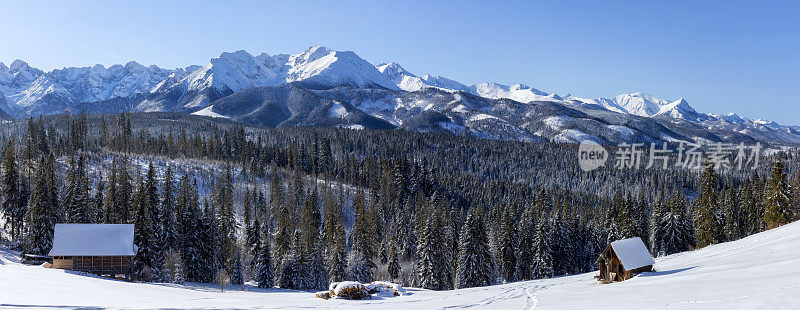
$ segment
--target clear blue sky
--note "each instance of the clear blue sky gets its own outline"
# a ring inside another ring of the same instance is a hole
[[[624,92],[644,91],[668,99],[686,98],[698,111],[713,113],[737,112],[742,115],[800,125],[800,5],[792,2],[688,1],[487,1],[483,2],[451,1],[328,1],[318,2],[282,1],[158,1],[34,1],[0,2],[0,60],[7,65],[17,57],[45,70],[67,66],[123,63],[130,60],[169,68],[204,63],[223,52],[243,49],[253,53],[297,53],[311,45],[322,45],[337,50],[351,50],[373,63],[396,61],[415,74],[438,74],[466,83],[489,81],[509,84],[521,82],[548,92],[569,93],[584,97],[612,96]]]

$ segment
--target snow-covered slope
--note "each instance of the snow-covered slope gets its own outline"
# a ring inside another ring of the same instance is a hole
[[[389,63],[382,64],[375,66],[379,71],[387,77],[389,81],[393,83],[399,88],[406,91],[417,91],[425,88],[434,87],[444,89],[460,91],[467,91],[467,86],[456,81],[439,76],[427,75],[417,76],[409,72],[396,63],[391,62]]]
[[[525,103],[536,101],[548,101],[559,102],[563,99],[555,94],[549,94],[523,84],[515,84],[510,86],[494,83],[483,83],[471,85],[468,88],[471,93],[484,97],[494,99],[499,99],[503,98]]]
[[[450,291],[434,291],[407,289],[409,295],[360,301],[314,299],[313,293],[249,287],[246,292],[234,289],[221,294],[210,285],[191,284],[186,286],[159,284],[130,283],[19,264],[14,252],[0,249],[0,307],[8,309],[97,308],[126,309],[142,309],[165,308],[177,309],[210,308],[260,309],[267,308],[296,309],[408,309],[412,307],[419,309],[795,309],[800,308],[800,221],[736,241],[710,246],[699,250],[681,253],[656,259],[655,272],[644,273],[628,281],[610,284],[599,284],[593,277],[595,273]]]

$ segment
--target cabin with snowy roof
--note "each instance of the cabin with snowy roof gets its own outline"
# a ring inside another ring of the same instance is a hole
[[[131,275],[131,267],[137,248],[134,244],[134,224],[56,224],[54,230],[53,247],[48,255],[53,258],[53,268],[72,270],[90,273],[98,275],[109,275],[113,277],[117,275],[125,275],[128,280]]]
[[[618,240],[611,243],[606,248],[600,255],[596,262],[599,266],[600,274],[596,278],[603,283],[608,283],[627,280],[639,273],[643,272],[652,271],[654,261],[649,251],[639,237],[627,238],[629,239]]]

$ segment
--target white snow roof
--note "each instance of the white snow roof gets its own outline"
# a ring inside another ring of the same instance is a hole
[[[627,238],[629,239],[618,240],[611,243],[612,248],[626,270],[636,269],[637,268],[654,264],[654,260],[642,241],[639,237]]]
[[[53,246],[48,256],[132,256],[136,254],[137,250],[134,244],[134,224],[55,224]]]

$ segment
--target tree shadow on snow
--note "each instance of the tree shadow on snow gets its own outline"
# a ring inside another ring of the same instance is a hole
[[[685,271],[696,268],[699,266],[694,266],[692,267],[683,268],[677,269],[661,271],[645,272],[644,272],[638,275],[638,277],[647,277],[662,276],[669,275]]]

